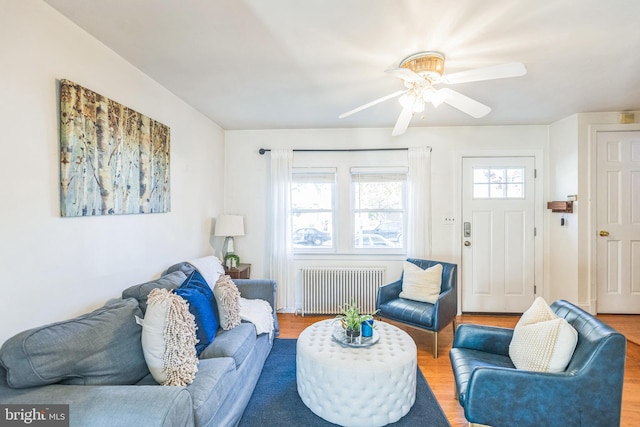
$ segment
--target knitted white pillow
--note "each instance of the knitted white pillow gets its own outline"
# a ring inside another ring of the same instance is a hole
[[[176,386],[184,386],[192,383],[197,371],[198,360],[196,354],[196,328],[194,316],[189,312],[187,302],[179,296],[166,289],[156,288],[149,293],[145,318],[141,321],[143,326],[141,339],[145,359],[150,372],[158,384]]]
[[[240,301],[241,295],[236,285],[228,275],[220,276],[213,289],[218,308],[220,327],[225,330],[230,330],[241,323],[240,310]]]
[[[551,309],[543,298],[537,297],[531,306],[522,316],[515,328],[509,348],[509,355],[515,367],[519,369],[542,372],[563,372],[569,363],[577,344],[578,332],[563,318],[558,317]]]
[[[441,264],[437,264],[424,270],[420,267],[410,262],[405,261],[403,275],[402,290],[399,296],[402,298],[435,304],[441,292],[442,270],[443,268]]]

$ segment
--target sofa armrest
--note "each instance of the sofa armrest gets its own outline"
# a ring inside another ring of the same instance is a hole
[[[452,347],[455,348],[464,348],[481,351],[489,353],[509,356],[509,347],[513,334],[513,329],[489,326],[468,324],[460,324],[456,330]]]
[[[580,417],[563,416],[563,414],[575,414],[576,408],[580,407],[578,388],[579,382],[574,377],[565,374],[536,372],[505,368],[491,367],[480,367],[473,371],[468,383],[465,402],[465,416],[468,422],[491,425],[503,425],[576,426],[580,425]]]
[[[274,280],[264,279],[232,279],[238,288],[242,297],[246,299],[261,299],[266,301],[272,306],[275,330],[275,336],[279,336],[279,325],[276,310],[276,297],[277,285]]]
[[[402,290],[402,280],[397,280],[397,281],[387,284],[381,286],[378,290],[376,302],[376,309],[379,309],[381,305],[391,300],[398,298],[400,293]]]

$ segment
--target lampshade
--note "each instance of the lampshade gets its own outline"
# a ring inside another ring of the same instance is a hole
[[[244,225],[243,216],[239,215],[221,215],[217,220],[215,225],[215,229],[214,236],[244,236]]]

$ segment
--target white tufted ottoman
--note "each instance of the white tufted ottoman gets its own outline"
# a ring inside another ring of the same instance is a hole
[[[417,351],[415,343],[408,334],[393,325],[376,321],[376,329],[380,336],[379,341],[373,346],[356,348],[344,346],[333,340],[332,336],[334,319],[330,319],[315,323],[304,330],[299,337],[297,344],[296,368],[297,390],[304,404],[316,414],[328,421],[344,426],[360,426],[367,427],[382,426],[395,422],[408,413],[415,401],[416,387]]]

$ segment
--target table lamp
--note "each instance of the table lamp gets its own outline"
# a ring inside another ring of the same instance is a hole
[[[244,225],[243,216],[239,215],[222,215],[216,220],[214,236],[223,236],[225,239],[222,250],[223,260],[227,257],[228,254],[234,254],[234,236],[244,236]]]

